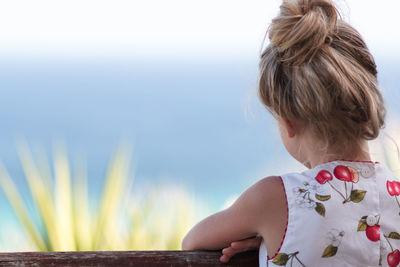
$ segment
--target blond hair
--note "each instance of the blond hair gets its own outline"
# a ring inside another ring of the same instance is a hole
[[[273,115],[296,121],[300,121],[306,124],[316,138],[320,140],[327,147],[340,145],[344,148],[350,148],[361,140],[371,140],[376,138],[383,127],[386,113],[382,96],[378,87],[376,64],[360,34],[351,26],[343,20],[331,0],[284,0],[280,8],[280,14],[273,19],[268,31],[270,43],[262,53],[259,65],[260,70],[259,85],[259,96],[262,102]]]

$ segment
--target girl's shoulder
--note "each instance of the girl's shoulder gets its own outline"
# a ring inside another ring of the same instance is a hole
[[[286,219],[287,202],[285,188],[281,176],[269,176],[258,181],[249,188],[239,197],[238,202],[247,203],[242,208],[253,214],[253,219],[258,222],[257,225],[257,233],[262,233],[268,228],[277,228],[276,225],[282,225]]]
[[[264,208],[270,208],[272,209],[277,206],[281,206],[281,204],[286,204],[281,200],[285,198],[286,194],[285,193],[285,189],[282,178],[281,176],[270,176],[263,178],[250,187],[247,191],[246,197],[251,198],[256,207],[258,204]]]
[[[280,191],[276,189],[281,189],[283,185],[282,182],[282,177],[280,176],[269,176],[261,179],[253,185],[254,187],[259,189],[259,190],[264,192],[267,191],[271,191],[272,195],[275,191],[275,190]]]

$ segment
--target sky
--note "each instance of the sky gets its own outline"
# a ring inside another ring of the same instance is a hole
[[[0,56],[13,58],[50,57],[118,57],[175,58],[201,58],[208,57],[217,58],[241,55],[257,56],[269,22],[277,14],[281,0],[257,0],[247,1],[225,0],[204,0],[200,1],[186,0],[149,0],[145,1],[129,0],[34,0],[1,0],[0,5]],[[398,13],[400,2],[396,0],[383,0],[378,2],[369,0],[336,1],[346,19],[360,31],[373,53],[395,53],[400,44],[400,35],[393,32],[394,25],[398,25]]]

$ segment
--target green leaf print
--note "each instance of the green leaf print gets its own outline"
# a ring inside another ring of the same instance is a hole
[[[328,245],[330,246],[326,247],[322,255],[323,258],[331,257],[335,255],[336,255],[338,248],[338,247],[332,245]]]
[[[273,262],[276,265],[282,266],[286,265],[286,264],[289,259],[289,255],[284,253],[280,253],[274,257]]]
[[[331,195],[323,195],[315,194],[316,199],[317,199],[321,201],[326,201],[330,199],[331,197]]]
[[[363,200],[367,191],[361,190],[352,190],[351,192],[350,199],[352,202],[357,203]]]
[[[367,227],[367,224],[365,220],[361,219],[359,222],[357,229],[357,231],[365,231]]]
[[[324,217],[325,215],[325,207],[322,203],[316,202],[316,206],[315,209],[317,212],[319,214]]]
[[[388,236],[388,238],[395,239],[400,239],[400,234],[396,232],[391,232]]]

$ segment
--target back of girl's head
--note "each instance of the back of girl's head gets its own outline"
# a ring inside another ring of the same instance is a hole
[[[262,53],[260,63],[259,95],[263,103],[272,114],[289,120],[302,122],[310,129],[313,135],[326,146],[339,146],[343,148],[352,147],[361,140],[371,140],[377,137],[380,129],[384,126],[385,110],[383,100],[377,84],[377,72],[374,60],[360,34],[351,26],[341,19],[340,15],[331,0],[284,0],[280,8],[280,13],[272,22],[268,31],[270,43]]]

